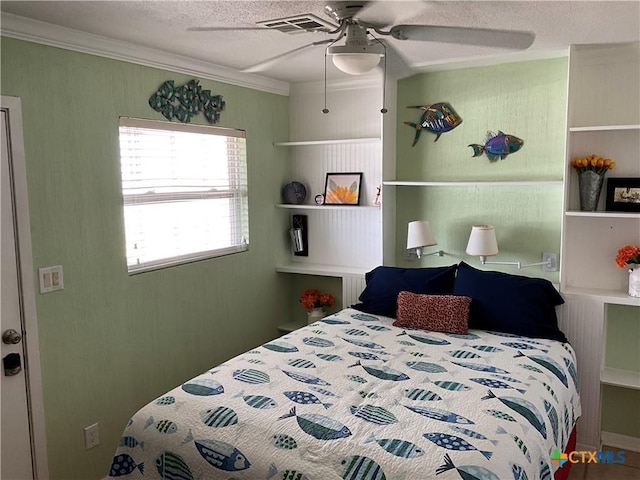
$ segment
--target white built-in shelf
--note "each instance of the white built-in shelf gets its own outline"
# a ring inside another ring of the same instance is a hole
[[[521,181],[408,181],[394,180],[392,181],[383,181],[383,185],[388,186],[404,186],[427,187],[435,186],[439,187],[480,186],[563,186],[563,180],[543,180]]]
[[[561,289],[561,293],[589,296],[608,304],[635,306],[640,306],[640,297],[630,297],[626,291],[621,291],[602,289],[571,287],[565,287]]]
[[[610,125],[592,126],[574,127],[570,127],[569,130],[571,132],[595,132],[602,131],[625,130],[636,130],[640,129],[640,125],[635,125],[632,124],[628,125]]]
[[[630,212],[620,212],[598,211],[581,211],[572,210],[564,212],[566,216],[579,217],[585,217],[608,218],[623,218],[640,219],[640,213]]]
[[[327,210],[336,209],[343,210],[347,209],[370,210],[378,210],[381,208],[378,206],[371,206],[363,205],[365,206],[351,205],[323,205],[301,204],[275,204],[276,208],[293,209],[308,209]]]
[[[306,321],[301,320],[297,320],[284,324],[280,325],[277,327],[279,331],[287,333],[289,333],[296,330],[301,328],[307,325]]]
[[[602,384],[635,389],[640,391],[640,372],[631,371],[606,367],[601,372],[600,379]]]
[[[326,276],[336,277],[351,276],[363,276],[373,268],[355,267],[330,265],[306,263],[304,262],[292,262],[287,264],[277,266],[275,271],[283,273],[293,273],[309,275]]]
[[[382,140],[378,137],[369,137],[365,138],[336,139],[326,140],[317,140],[299,141],[277,142],[272,143],[275,146],[303,146],[320,145],[343,144],[353,144],[374,143],[378,143]]]

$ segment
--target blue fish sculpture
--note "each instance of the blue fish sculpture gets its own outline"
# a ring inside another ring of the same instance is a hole
[[[488,132],[484,145],[474,144],[469,145],[474,151],[473,157],[481,156],[484,152],[491,163],[495,162],[499,159],[505,159],[509,154],[514,153],[521,149],[524,143],[523,140],[513,135],[505,134],[501,131],[498,131],[498,133]]]
[[[422,130],[425,130],[436,135],[434,142],[438,140],[442,134],[450,131],[462,123],[462,118],[458,115],[450,104],[445,102],[428,105],[409,106],[406,108],[424,109],[420,119],[420,123],[405,122],[403,123],[416,129],[412,146],[415,146],[419,139]]]

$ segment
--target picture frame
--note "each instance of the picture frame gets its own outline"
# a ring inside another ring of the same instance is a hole
[[[619,212],[640,212],[640,177],[611,177],[607,179],[606,198],[606,211]]]
[[[324,205],[360,205],[362,177],[362,172],[333,172],[326,174],[324,197]]]

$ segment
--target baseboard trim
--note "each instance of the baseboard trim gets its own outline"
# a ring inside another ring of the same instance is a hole
[[[601,444],[629,451],[640,452],[640,438],[636,437],[628,436],[610,432],[603,431],[601,434]]]

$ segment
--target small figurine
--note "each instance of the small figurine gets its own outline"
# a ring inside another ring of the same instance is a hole
[[[430,105],[420,106],[410,106],[406,108],[415,108],[424,110],[419,124],[408,122],[403,123],[416,129],[414,140],[411,146],[415,146],[420,136],[421,131],[424,129],[437,135],[434,142],[438,140],[441,134],[452,130],[463,122],[450,104],[443,102]]]
[[[374,206],[381,206],[381,186],[379,186],[378,185],[377,190],[373,203]]]
[[[498,131],[498,133],[488,132],[485,141],[485,145],[471,144],[468,147],[472,147],[474,151],[473,157],[479,156],[485,153],[490,162],[494,163],[499,159],[505,159],[510,154],[518,151],[524,144],[523,140],[513,135],[505,134],[501,131]]]

